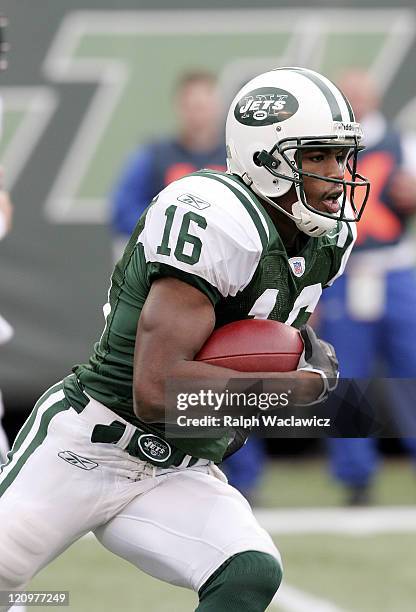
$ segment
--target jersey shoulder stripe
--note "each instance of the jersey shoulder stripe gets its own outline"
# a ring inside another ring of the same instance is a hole
[[[257,231],[260,239],[263,251],[264,252],[269,242],[269,229],[263,213],[253,199],[238,182],[229,175],[215,171],[207,170],[203,170],[195,174],[195,175],[213,180],[225,186],[237,199],[239,201],[250,216]]]
[[[268,237],[270,233],[269,225],[271,221],[263,206],[260,202],[258,197],[251,190],[239,177],[231,173],[226,172],[212,171],[212,173],[221,178],[236,189],[247,198],[257,212],[262,222],[264,228]]]

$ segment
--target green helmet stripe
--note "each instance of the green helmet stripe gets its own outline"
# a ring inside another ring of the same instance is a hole
[[[355,122],[355,117],[354,112],[351,105],[349,101],[342,91],[340,90],[339,90],[345,102],[348,109],[350,120],[351,122]]]
[[[313,82],[320,90],[325,97],[329,105],[332,115],[332,120],[342,122],[342,115],[340,107],[334,95],[330,89],[324,81],[315,73],[311,71],[305,69],[299,68],[289,68],[287,69],[301,74]],[[351,118],[351,112],[350,115]]]

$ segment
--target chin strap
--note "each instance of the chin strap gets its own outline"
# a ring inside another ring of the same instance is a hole
[[[277,209],[291,219],[295,224],[299,230],[308,235],[314,237],[320,237],[329,233],[335,229],[337,225],[337,220],[322,216],[309,210],[300,200],[299,186],[295,186],[298,199],[292,206],[292,214],[287,211],[273,200],[260,192],[252,180],[250,184],[245,180],[246,184],[262,199],[266,201],[272,206]]]
[[[304,206],[304,204],[299,200],[292,205],[292,211],[295,217],[295,223],[299,230],[313,237],[320,237],[328,234],[336,228],[337,224],[337,220],[321,216],[312,212]]]
[[[313,212],[306,207],[301,200],[300,189],[300,185],[295,185],[295,188],[298,199],[292,206],[292,212],[296,219],[295,222],[299,230],[313,237],[320,237],[329,233],[335,229],[337,225],[337,219],[332,219]]]

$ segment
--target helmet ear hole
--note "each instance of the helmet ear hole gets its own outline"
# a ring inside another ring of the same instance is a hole
[[[256,166],[261,167],[263,165],[259,159],[259,157],[260,151],[258,151],[253,154],[253,161]]]

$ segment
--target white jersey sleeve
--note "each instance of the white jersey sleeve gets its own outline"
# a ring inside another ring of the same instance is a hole
[[[268,238],[267,224],[256,208],[255,204],[233,180],[222,174],[201,172],[176,181],[163,190],[147,213],[144,228],[137,240],[143,245],[146,262],[150,271],[150,280],[160,276],[176,276],[196,286],[207,294],[215,304],[221,297],[234,296],[247,286],[253,276]]]

